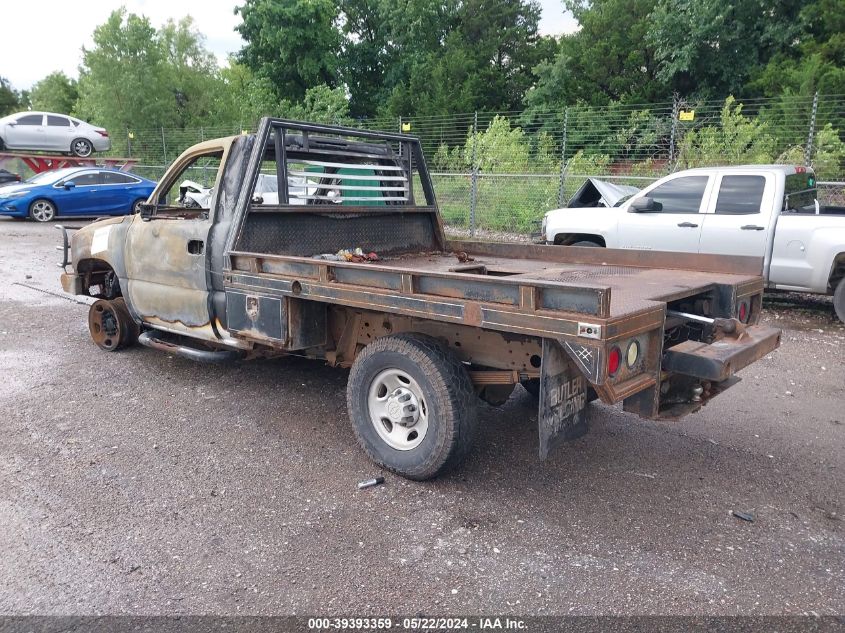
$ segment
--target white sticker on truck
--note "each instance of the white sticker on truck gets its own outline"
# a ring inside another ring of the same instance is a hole
[[[108,226],[96,229],[91,244],[91,255],[96,254],[107,250],[108,246],[109,236],[112,226]]]

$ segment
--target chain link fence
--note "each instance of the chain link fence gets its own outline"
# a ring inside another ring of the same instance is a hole
[[[573,106],[550,112],[492,112],[353,121],[351,125],[368,129],[407,132],[420,137],[445,222],[451,228],[471,234],[527,234],[547,210],[564,206],[588,176],[641,187],[673,171],[699,166],[776,163],[803,164],[815,167],[823,203],[845,205],[845,95],[815,95],[810,97],[788,96],[772,99],[693,101],[678,97],[667,103],[630,105],[616,104],[607,107]],[[254,131],[254,123],[233,126],[186,129],[141,129],[112,134],[112,155],[136,159],[135,172],[153,179],[160,178],[168,164],[186,148],[203,140]]]

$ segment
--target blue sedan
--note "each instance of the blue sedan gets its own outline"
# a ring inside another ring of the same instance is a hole
[[[155,187],[155,183],[133,174],[112,169],[88,167],[75,167],[43,172],[22,183],[0,187],[0,215],[24,218],[28,217],[39,222],[48,222],[58,216],[89,216],[122,215],[138,211],[141,204],[146,201]]]

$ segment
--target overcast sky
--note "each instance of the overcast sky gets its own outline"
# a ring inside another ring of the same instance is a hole
[[[199,31],[205,35],[207,47],[214,52],[221,64],[225,63],[228,54],[240,49],[242,41],[234,29],[239,20],[234,14],[232,1],[223,0],[99,0],[95,2],[69,3],[63,0],[40,0],[33,5],[19,1],[3,3],[3,27],[0,37],[0,76],[7,78],[17,90],[27,88],[54,70],[61,70],[70,76],[77,78],[82,46],[91,46],[93,29],[106,20],[111,11],[124,5],[129,12],[146,15],[157,28],[170,18],[177,19],[189,14],[193,17]],[[572,16],[564,13],[560,0],[540,0],[543,10],[540,28],[543,34],[559,34],[573,31],[577,26]]]

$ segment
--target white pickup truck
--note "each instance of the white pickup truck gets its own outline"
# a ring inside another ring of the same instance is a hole
[[[592,206],[579,206],[549,211],[542,220],[542,241],[551,244],[763,257],[763,272],[768,288],[832,295],[837,316],[845,323],[845,207],[821,206],[817,199],[815,175],[811,169],[800,166],[776,165],[700,168],[673,173],[634,193],[608,191],[591,199]]]

